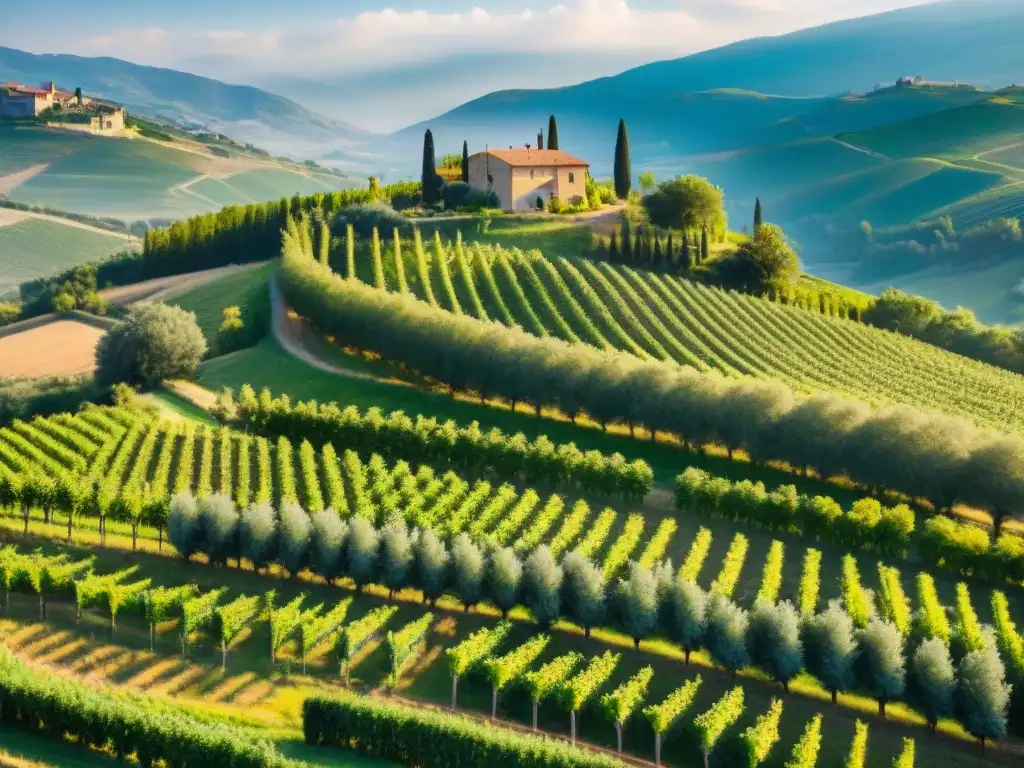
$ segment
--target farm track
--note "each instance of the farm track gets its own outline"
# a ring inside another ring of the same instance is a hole
[[[257,262],[243,265],[232,265],[203,271],[163,277],[113,288],[104,289],[99,292],[101,297],[108,303],[116,306],[125,307],[140,301],[165,301],[215,279],[241,271],[259,268],[268,262]]]

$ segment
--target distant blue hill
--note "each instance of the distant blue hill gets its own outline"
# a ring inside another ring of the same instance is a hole
[[[916,7],[818,27],[773,38],[753,39],[679,59],[648,64],[617,75],[563,88],[496,92],[470,102],[436,118],[407,128],[391,137],[393,152],[404,154],[426,127],[433,128],[438,145],[447,151],[467,139],[473,149],[531,143],[551,112],[558,116],[562,148],[587,156],[599,173],[609,172],[617,120],[627,119],[635,164],[677,156],[699,155],[841,132],[858,131],[948,108],[943,99],[891,100],[850,109],[834,104],[836,96],[872,90],[876,83],[891,84],[902,75],[921,75],[933,81],[960,81],[993,88],[1024,81],[1024,3],[1019,0],[959,0]]]

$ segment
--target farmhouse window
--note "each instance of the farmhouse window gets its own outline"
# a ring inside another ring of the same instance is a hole
[[[571,184],[575,183],[574,175],[571,171],[568,175],[568,182]]]
[[[531,179],[535,178],[535,172],[532,168],[530,171],[530,177]]]

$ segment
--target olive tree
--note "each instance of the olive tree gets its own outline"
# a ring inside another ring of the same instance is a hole
[[[632,561],[629,566],[629,577],[619,581],[615,594],[619,618],[626,631],[633,639],[635,648],[639,648],[640,641],[650,633],[657,625],[660,605],[659,594],[659,585],[653,571]]]
[[[507,618],[509,611],[519,603],[523,574],[523,566],[513,548],[497,547],[490,554],[487,581],[488,592],[491,600],[501,611],[503,618]]]
[[[423,593],[424,602],[435,601],[442,595],[448,583],[450,557],[447,548],[436,532],[431,529],[426,529],[421,531],[416,543],[416,559],[415,564],[418,583]]]
[[[878,702],[879,715],[885,718],[886,702],[897,698],[903,693],[905,685],[905,664],[903,650],[903,637],[898,628],[892,623],[874,617],[866,627],[857,632],[857,638],[859,653],[855,666],[855,671],[860,685],[870,693]]]
[[[480,549],[467,534],[463,533],[458,535],[452,543],[451,552],[452,576],[452,585],[456,595],[462,603],[467,612],[482,598],[483,584],[486,571],[484,555]]]
[[[713,230],[721,229],[725,222],[724,203],[724,193],[722,189],[711,184],[707,179],[694,175],[687,175],[661,184],[652,192],[644,197],[643,204],[650,220],[655,226],[666,229],[695,230],[705,226]]]
[[[984,749],[986,740],[1001,737],[1007,732],[1007,712],[1012,687],[1005,682],[1005,671],[993,638],[988,634],[983,648],[967,654],[961,662],[957,672],[957,708],[964,726],[968,732],[978,738]]]
[[[939,719],[953,713],[956,678],[953,663],[947,643],[940,638],[935,637],[926,640],[918,647],[911,657],[908,677],[908,701],[925,717],[930,731],[934,734]]]
[[[257,570],[265,568],[273,562],[276,556],[278,520],[274,509],[268,502],[257,502],[243,511],[240,521],[240,553],[251,562]]]
[[[837,701],[838,692],[849,690],[854,684],[854,662],[857,656],[858,648],[852,619],[843,608],[839,600],[831,600],[825,610],[808,618],[804,626],[804,641],[807,669],[818,678],[831,695],[833,704]]]
[[[800,275],[800,262],[796,254],[789,245],[781,228],[772,224],[762,224],[748,242],[743,243],[726,261],[723,268],[733,285],[761,293],[779,293],[795,283]]]
[[[195,498],[187,493],[180,493],[172,497],[168,517],[168,539],[182,557],[188,559],[196,552],[201,545],[201,530],[199,511]]]
[[[803,666],[804,659],[803,646],[800,636],[800,615],[791,601],[775,603],[762,599],[757,601],[750,614],[747,641],[753,663],[766,671],[788,691],[789,684]]]
[[[589,638],[592,628],[604,620],[606,613],[606,591],[602,570],[589,559],[577,551],[573,551],[564,557],[561,564],[563,575],[563,601],[568,615],[584,628],[585,634]]]
[[[144,303],[132,308],[119,323],[101,338],[96,350],[96,381],[102,385],[110,385],[123,382],[151,386],[170,378],[190,377],[194,373],[207,351],[206,342],[193,313],[161,303]]]
[[[695,581],[680,579],[675,584],[668,597],[671,607],[669,615],[669,634],[683,647],[685,663],[689,664],[691,653],[699,647],[704,639],[707,626],[707,610],[708,596]]]
[[[343,521],[331,507],[311,514],[312,532],[310,555],[313,570],[330,583],[340,576],[344,569],[344,549],[349,530],[347,521]]]
[[[561,602],[560,595],[563,579],[563,572],[555,560],[549,548],[544,544],[534,550],[524,563],[523,576],[523,588],[524,602],[531,610],[538,623],[543,627],[547,627],[560,616]]]
[[[404,521],[400,519],[385,527],[381,534],[380,567],[382,583],[389,589],[389,598],[393,597],[395,592],[409,585],[411,579],[415,556],[415,541]]]
[[[708,599],[705,642],[712,659],[735,675],[742,668],[750,665],[751,661],[746,642],[749,620],[748,613],[741,607],[723,595],[714,593]]]

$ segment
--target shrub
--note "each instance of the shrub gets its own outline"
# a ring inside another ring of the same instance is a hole
[[[166,379],[188,377],[194,374],[207,349],[206,342],[193,314],[179,308],[162,304],[144,303],[131,309],[122,321],[101,338],[96,350],[96,379],[101,385],[122,382],[152,386]]]
[[[332,223],[331,228],[335,237],[346,237],[347,227],[351,225],[357,237],[361,239],[371,239],[374,229],[381,233],[389,233],[397,229],[401,232],[408,232],[411,227],[408,219],[397,211],[391,206],[383,202],[372,202],[348,207],[339,212]]]
[[[109,693],[70,679],[52,676],[26,667],[4,648],[0,653],[0,706],[6,719],[14,719],[23,727],[42,731],[51,739],[58,741],[70,735],[85,745],[113,751],[120,760],[134,755],[143,765],[153,765],[159,760],[169,768],[182,768],[197,765],[221,768],[283,768],[288,763],[271,743],[232,726],[195,717],[172,705],[141,697]]]
[[[413,764],[423,768],[467,768],[484,765],[494,768],[619,768],[620,763],[612,758],[573,747],[565,743],[541,737],[521,735],[507,729],[477,722],[460,716],[391,704],[352,696],[337,699],[315,696],[306,699],[303,706],[303,725],[306,743],[342,747],[382,760],[403,764]]]

